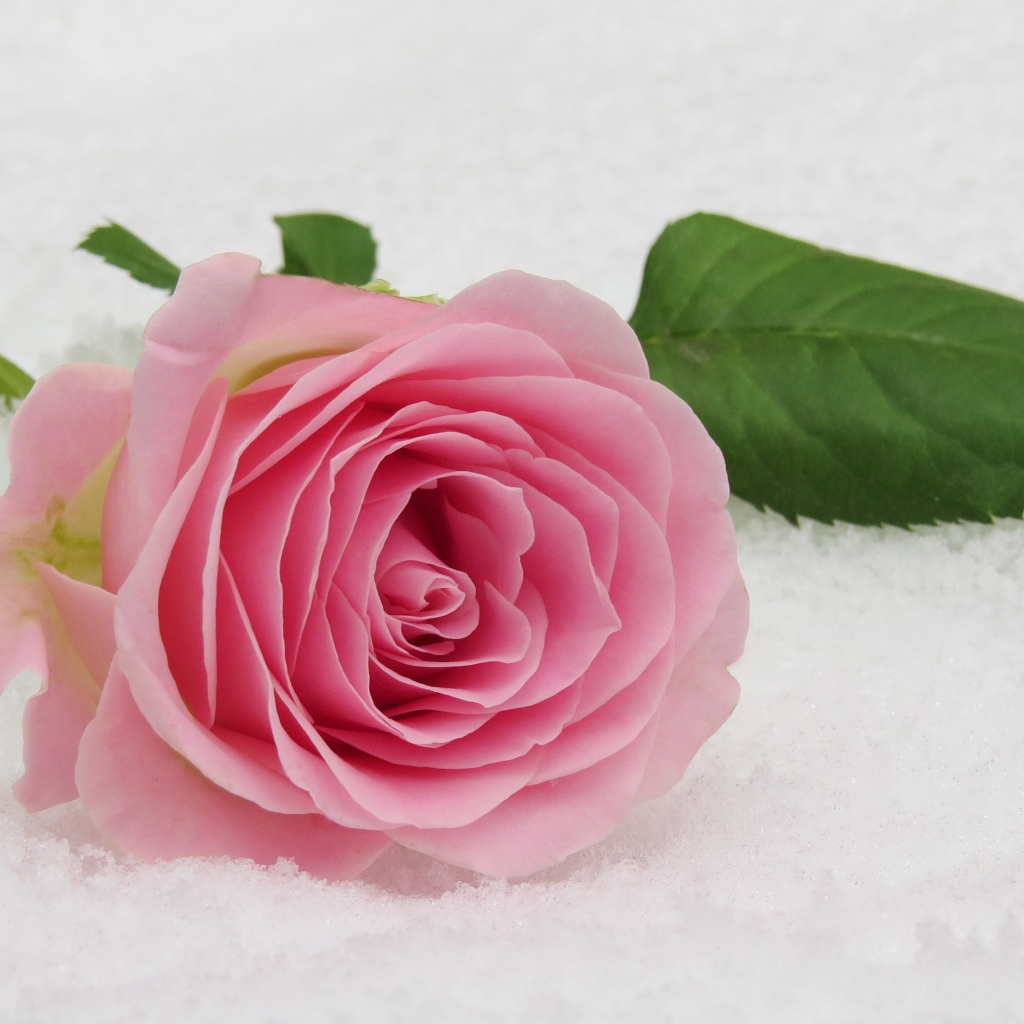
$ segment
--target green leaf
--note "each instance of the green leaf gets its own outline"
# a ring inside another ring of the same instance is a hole
[[[368,227],[338,215],[323,213],[306,213],[273,217],[281,232],[284,261],[279,273],[320,278],[339,284],[365,285],[372,279],[376,264],[376,243]]]
[[[22,399],[27,395],[34,383],[34,379],[11,361],[0,355],[0,397],[9,410],[14,402]]]
[[[180,274],[180,269],[120,224],[111,221],[106,225],[95,228],[77,247],[101,257],[107,262],[128,272],[134,279],[157,288],[173,291]]]
[[[632,324],[644,344],[654,376],[688,401],[724,452],[734,493],[760,507],[771,507],[793,521],[798,516],[863,524],[908,524],[1021,516],[1024,511],[1024,302],[932,276],[827,250],[717,215],[697,214],[669,225],[650,251]]]

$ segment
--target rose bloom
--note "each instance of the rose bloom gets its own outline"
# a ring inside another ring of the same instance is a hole
[[[666,792],[736,704],[739,689],[725,667],[739,656],[747,627],[747,598],[738,572],[723,456],[686,404],[650,378],[638,338],[610,307],[568,285],[509,271],[482,281],[440,307],[309,278],[262,275],[254,258],[226,253],[185,269],[173,297],[152,318],[135,372],[87,363],[61,367],[38,382],[10,424],[11,483],[0,503],[0,673],[4,680],[29,667],[44,681],[24,712],[24,772],[15,795],[31,811],[80,797],[94,824],[121,847],[145,859],[226,854],[268,864],[284,856],[323,878],[352,877],[392,842],[479,872],[516,877],[547,867],[608,835],[634,803]]]

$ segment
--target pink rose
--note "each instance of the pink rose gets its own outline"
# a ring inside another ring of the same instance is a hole
[[[16,796],[34,810],[80,796],[96,825],[125,849],[145,858],[228,854],[270,864],[283,855],[325,878],[353,876],[392,842],[495,876],[533,873],[608,835],[634,802],[666,792],[736,704],[737,686],[725,668],[741,653],[748,603],[738,572],[722,456],[686,404],[650,378],[633,331],[606,305],[567,285],[512,272],[489,277],[440,308],[313,279],[260,275],[258,260],[227,253],[186,269],[172,298],[152,319],[136,372],[86,364],[62,367],[39,382],[10,425],[11,486],[0,502],[2,592],[0,666],[4,679],[29,666],[45,680],[25,711],[25,771]]]

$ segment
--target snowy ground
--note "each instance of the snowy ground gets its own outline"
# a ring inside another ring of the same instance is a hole
[[[363,882],[328,886],[287,870],[195,861],[143,867],[107,848],[74,806],[30,818],[8,795],[19,768],[19,710],[32,682],[22,678],[0,702],[0,1021],[20,1022],[567,1021],[992,1024],[1024,1021],[1024,598],[1024,523],[886,531],[789,524],[738,505],[735,518],[754,611],[740,706],[672,795],[638,809],[610,840],[547,874],[518,884],[488,881],[400,852],[385,855]],[[1016,0],[718,0],[394,3],[76,0],[0,0],[0,349],[35,370],[98,350],[118,359],[160,296],[70,247],[106,215],[126,223],[180,263],[229,248],[254,252],[276,267],[274,213],[331,208],[375,225],[385,274],[409,293],[451,292],[505,266],[569,279],[630,312],[647,247],[667,221],[701,208],[725,212],[837,247],[947,274],[1024,297],[1024,61],[1024,7]]]

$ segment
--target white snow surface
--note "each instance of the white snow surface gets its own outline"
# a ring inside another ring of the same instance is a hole
[[[1024,523],[896,530],[789,523],[735,503],[741,559],[753,603],[749,650],[735,669],[744,691],[737,711],[669,796],[636,809],[611,839],[542,875],[514,883],[485,879],[393,849],[359,882],[327,885],[291,869],[203,859],[145,866],[109,847],[75,805],[28,816],[9,795],[20,768],[20,710],[35,681],[22,676],[0,702],[0,1020],[16,1022],[409,1022],[572,1021],[997,1024],[1024,1020],[1024,601]],[[381,244],[381,272],[409,294],[454,291],[508,266],[570,280],[630,313],[647,248],[666,222],[701,208],[725,212],[801,237],[1024,296],[1024,7],[1019,0],[567,0],[552,2],[263,0],[0,0],[0,348],[35,372],[70,358],[126,359],[160,295],[71,247],[109,215],[182,264],[228,248],[258,254],[271,269],[280,259],[271,214],[328,208],[371,223]]]

